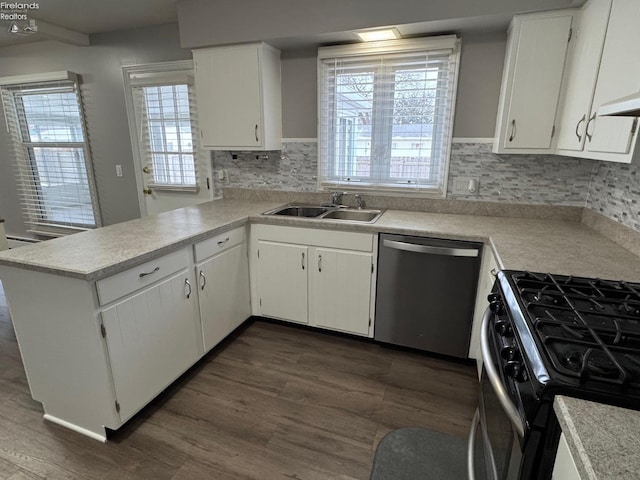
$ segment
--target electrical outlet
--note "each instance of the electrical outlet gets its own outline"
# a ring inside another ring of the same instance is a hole
[[[453,181],[453,185],[452,194],[463,195],[477,195],[479,186],[478,178],[466,177],[455,177]]]
[[[222,182],[226,182],[228,179],[227,169],[221,169],[217,171],[217,176],[218,180]]]
[[[119,177],[123,177],[123,172],[122,165],[118,164],[116,166],[115,164],[116,176]]]

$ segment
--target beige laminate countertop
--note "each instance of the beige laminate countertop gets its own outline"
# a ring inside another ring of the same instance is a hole
[[[554,408],[571,453],[582,480],[635,480],[640,478],[640,456],[637,451],[640,444],[640,411],[636,411],[564,396],[556,396],[554,403]]]
[[[556,220],[496,217],[387,210],[375,224],[350,223],[337,220],[320,220],[260,215],[282,203],[245,200],[217,200],[160,214],[109,226],[0,253],[0,264],[89,280],[93,280],[110,275],[158,256],[249,222],[377,233],[384,232],[490,242],[502,268],[506,269],[540,271],[581,276],[640,281],[640,258],[609,239],[580,223]]]

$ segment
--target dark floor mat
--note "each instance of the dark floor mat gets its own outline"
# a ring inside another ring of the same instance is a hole
[[[466,460],[467,446],[464,440],[441,433],[422,428],[402,428],[388,433],[380,442],[376,450],[370,480],[464,480],[467,476]]]

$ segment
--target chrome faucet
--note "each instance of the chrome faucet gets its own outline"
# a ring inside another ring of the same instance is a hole
[[[343,196],[347,194],[347,192],[339,192],[335,191],[331,193],[331,205],[333,206],[339,206]]]
[[[356,201],[356,205],[358,209],[362,209],[366,207],[366,204],[364,199],[358,194],[357,193],[354,197]]]

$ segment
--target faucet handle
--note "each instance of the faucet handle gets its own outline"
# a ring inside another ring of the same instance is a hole
[[[336,206],[337,205],[341,202],[342,197],[348,193],[346,192],[341,192],[335,191],[331,193],[332,205]]]
[[[362,209],[366,207],[366,204],[364,199],[358,194],[357,193],[354,197],[356,201],[356,204],[358,209]]]

